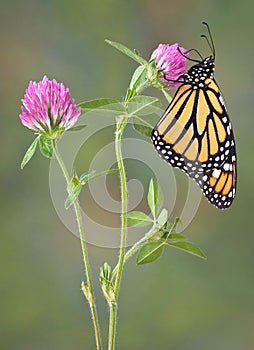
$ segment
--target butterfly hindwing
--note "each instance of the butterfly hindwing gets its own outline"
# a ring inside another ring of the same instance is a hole
[[[199,80],[194,83],[192,75],[195,70],[195,66],[190,69],[188,73],[184,76],[184,81],[178,89],[172,101],[155,127],[152,134],[152,138],[155,148],[162,157],[173,166],[179,168],[185,172],[198,183],[207,199],[213,204],[219,208],[223,209],[230,206],[235,196],[236,180],[236,157],[235,144],[232,127],[221,92],[213,77],[213,66],[209,76],[201,70],[206,64],[207,58],[199,66]],[[205,75],[205,79],[201,77]]]

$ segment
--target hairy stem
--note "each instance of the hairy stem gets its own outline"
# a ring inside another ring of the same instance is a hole
[[[108,350],[114,350],[115,348],[116,325],[117,313],[117,304],[121,281],[124,263],[125,253],[126,249],[127,227],[127,185],[126,176],[122,154],[122,150],[121,145],[122,135],[126,125],[127,121],[126,117],[118,119],[116,124],[115,143],[115,149],[118,167],[120,179],[121,195],[121,239],[119,255],[118,262],[118,268],[115,280],[114,286],[115,300],[109,303],[110,309],[109,327]]]
[[[131,256],[137,252],[137,251],[147,240],[146,236],[144,236],[129,249],[126,253],[124,257],[124,263],[126,263],[126,262]],[[115,276],[119,268],[119,265],[117,264],[111,274],[112,278]]]
[[[123,131],[126,125],[126,120],[124,119],[123,121],[117,122],[117,129],[115,139],[115,148],[118,167],[119,171],[121,191],[121,239],[119,257],[118,265],[119,265],[115,281],[115,295],[117,300],[118,297],[123,269],[125,252],[126,248],[127,228],[127,186],[126,175],[122,155],[121,142]]]
[[[77,198],[73,203],[75,211],[80,236],[81,246],[83,257],[83,261],[85,266],[85,270],[87,282],[87,285],[83,284],[82,289],[87,300],[89,304],[94,328],[96,344],[97,350],[102,350],[100,330],[95,302],[91,273],[86,243],[85,238],[85,234],[82,219],[80,206]],[[70,178],[68,172],[54,140],[53,143],[55,156],[62,171],[67,184],[67,188],[69,193]]]
[[[108,345],[108,350],[112,350],[115,349],[115,343],[116,327],[117,309],[117,303],[115,302],[111,302],[109,305],[110,310],[109,311],[109,326]]]

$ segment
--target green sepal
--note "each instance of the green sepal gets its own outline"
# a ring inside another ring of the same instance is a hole
[[[128,48],[122,44],[121,44],[117,42],[111,41],[106,39],[105,41],[112,46],[123,53],[131,58],[138,63],[142,65],[146,65],[149,63],[143,59],[140,54],[137,50],[132,50]]]
[[[40,137],[40,134],[32,143],[29,147],[25,154],[21,163],[21,168],[22,170],[25,166],[30,160],[34,154]]]
[[[137,256],[137,264],[146,264],[154,261],[159,258],[162,254],[164,246],[164,243],[158,242],[151,242],[153,243],[148,243],[142,246]]]
[[[200,248],[195,245],[192,243],[186,241],[182,241],[174,242],[167,241],[166,245],[172,246],[185,251],[186,252],[204,259],[207,259],[205,255]]]
[[[145,214],[145,213],[137,211],[127,212],[127,222],[129,226],[146,226],[152,223],[153,221],[150,217]]]
[[[158,183],[155,179],[151,179],[147,198],[148,204],[155,219],[157,217],[158,213],[161,209],[163,202],[163,195]]]
[[[39,144],[40,150],[43,156],[45,156],[47,158],[52,158],[54,153],[53,142],[52,140],[43,136],[41,136],[39,140]]]

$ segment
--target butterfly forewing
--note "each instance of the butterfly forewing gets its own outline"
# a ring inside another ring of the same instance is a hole
[[[177,91],[172,101],[155,127],[152,134],[152,139],[155,147],[161,156],[174,167],[178,167],[195,180],[202,189],[205,195],[210,202],[219,208],[223,209],[230,206],[235,196],[236,180],[236,156],[235,145],[232,127],[230,121],[220,90],[213,77],[213,72],[214,66],[211,58],[207,58],[199,64],[192,67],[184,77],[184,81]],[[210,74],[207,73],[207,65],[210,65]]]

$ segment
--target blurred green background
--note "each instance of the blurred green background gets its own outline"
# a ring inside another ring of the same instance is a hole
[[[1,217],[0,258],[1,279],[0,294],[0,348],[7,350],[41,350],[94,349],[93,333],[89,318],[88,308],[80,290],[80,284],[84,277],[79,241],[62,224],[53,207],[49,191],[48,170],[49,162],[38,154],[24,170],[20,171],[20,163],[26,149],[33,139],[33,133],[21,126],[18,116],[20,112],[20,101],[29,80],[40,80],[45,74],[66,84],[78,102],[99,97],[122,98],[136,64],[104,43],[105,38],[121,42],[140,51],[147,59],[159,42],[179,43],[187,48],[198,48],[205,54],[211,54],[199,36],[203,30],[201,23],[204,19],[211,25],[217,51],[216,76],[224,95],[233,124],[237,143],[239,176],[237,196],[231,210],[219,211],[203,199],[199,211],[186,232],[190,240],[198,244],[208,256],[207,262],[170,248],[155,264],[139,267],[132,261],[126,266],[120,298],[117,349],[125,350],[160,349],[188,350],[239,349],[249,350],[254,348],[254,289],[253,256],[254,236],[250,218],[254,212],[253,163],[253,119],[253,79],[254,35],[253,18],[254,4],[250,1],[232,2],[194,0],[176,1],[156,0],[129,1],[117,0],[95,1],[35,0],[23,1],[13,0],[1,2],[0,20],[1,34],[1,94],[0,142],[1,146]],[[117,251],[88,245],[96,281],[99,267],[104,261],[115,262]],[[107,307],[96,283],[96,292],[104,340],[107,332]],[[159,94],[153,90],[149,90],[150,94]],[[181,176],[176,170],[176,177]]]

